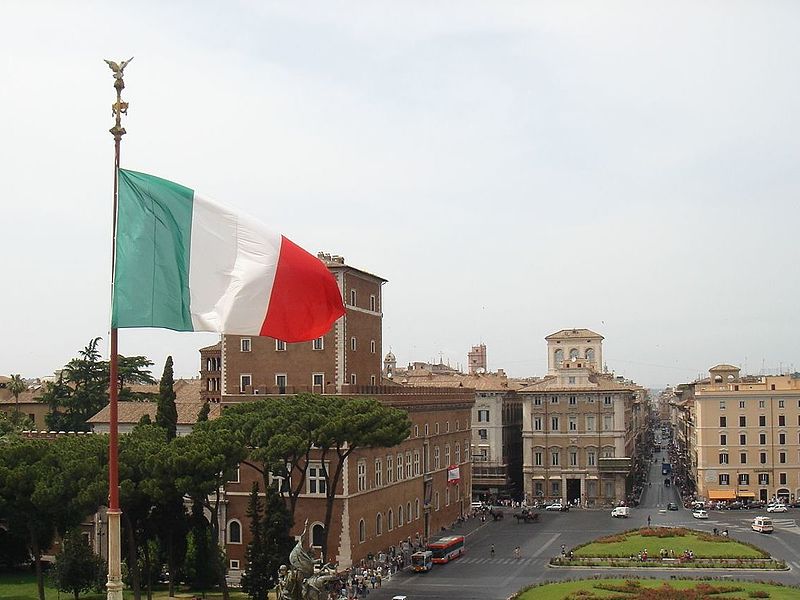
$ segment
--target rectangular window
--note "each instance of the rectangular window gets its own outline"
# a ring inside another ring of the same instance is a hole
[[[587,454],[587,465],[590,466],[596,466],[596,455],[595,451],[588,451]]]
[[[729,464],[729,457],[728,453],[719,453],[719,464]]]
[[[744,409],[745,407],[745,402],[744,400],[740,400],[739,403],[739,408]]]
[[[603,420],[603,425],[604,431],[611,431],[613,428],[613,417],[610,415],[604,415]]]
[[[766,425],[766,416],[764,415],[759,415],[759,426],[761,427],[765,427]]]
[[[541,406],[542,404],[542,398],[537,396],[537,397],[534,398],[534,405],[537,406]]]
[[[312,386],[322,391],[324,387],[324,373],[313,373],[312,376]]]
[[[785,473],[779,473],[779,485],[787,485],[787,474]]]
[[[785,445],[786,443],[786,434],[784,433],[780,433],[779,436],[779,444],[781,445]]]
[[[605,396],[604,399],[604,405],[609,406],[612,404],[612,397],[610,396]]]
[[[568,384],[575,384],[576,382],[576,377],[572,376],[568,376]],[[572,398],[574,397],[571,397],[571,404],[572,402]]]
[[[478,422],[489,422],[489,410],[487,409],[479,409],[478,412]]]
[[[727,445],[727,435],[725,434],[720,434],[720,445],[723,446]]]
[[[740,454],[740,464],[747,464],[747,454],[743,452],[741,453]]]
[[[373,293],[370,297],[369,305],[371,311],[375,312],[377,308],[376,296]]]
[[[727,425],[727,420],[725,416],[720,416],[719,419],[719,426],[722,427],[726,427]]]
[[[383,460],[379,458],[380,459],[375,459],[374,467],[375,475],[375,487],[381,487],[383,484]]]
[[[739,416],[739,426],[742,427],[746,427],[746,416]]]
[[[765,401],[763,400],[759,400],[758,403],[758,407],[761,408],[765,408]]]
[[[403,465],[403,454],[399,452],[396,456],[396,473],[398,482],[403,480],[403,472],[404,474]]]
[[[406,465],[405,470],[406,478],[409,479],[413,477],[413,471],[412,454],[409,450],[405,455]]]
[[[589,432],[595,431],[595,417],[592,415],[587,415],[586,418],[586,431]]]
[[[559,400],[558,401],[558,396],[552,396],[551,399],[551,404],[557,404]]]
[[[275,343],[276,341],[275,347],[276,351],[286,351],[287,346],[285,341],[275,339]]]
[[[765,452],[760,452],[759,457],[760,464],[766,464],[767,462],[767,453]]]
[[[357,379],[357,377],[355,373],[351,373],[350,380],[350,384],[352,385],[356,385]]]
[[[779,400],[778,403],[778,407],[781,408],[785,408],[785,401],[783,400]]]
[[[240,568],[240,561],[235,559],[231,559],[229,562],[230,566],[230,570],[239,570]]]
[[[307,493],[312,494],[326,494],[326,481],[322,465],[312,465],[308,467],[306,483],[307,483]]]
[[[739,485],[749,485],[749,474],[745,473],[740,473],[739,475],[738,482],[739,480]]]
[[[719,474],[719,485],[729,485],[730,481],[729,480],[729,474],[721,473],[723,474]]]
[[[784,427],[786,424],[786,419],[785,415],[779,415],[778,420],[778,424],[780,427]]]
[[[241,374],[240,377],[240,392],[243,393],[252,385],[252,376],[249,374]]]
[[[486,429],[479,429],[478,432],[479,439],[483,440],[487,440],[488,438],[488,430]]]
[[[780,452],[779,455],[779,463],[784,464],[786,463],[787,457],[787,453],[785,452]]]
[[[739,445],[745,446],[746,444],[747,446],[746,439],[746,434],[740,434],[739,437]]]
[[[313,350],[315,350],[319,351],[324,350],[324,339],[322,336],[313,340],[312,345]]]
[[[759,435],[759,443],[762,445],[766,444],[766,434],[762,433],[760,434]]]
[[[559,452],[557,451],[552,451],[551,454],[551,465],[554,466],[558,466],[559,464]]]
[[[761,485],[769,485],[769,474],[767,473],[759,473],[758,476],[758,484]]]
[[[569,416],[569,421],[568,423],[569,427],[569,431],[577,431],[577,416]]]
[[[387,455],[386,460],[387,469],[386,470],[387,483],[390,484],[394,482],[394,464],[392,455]]]
[[[577,451],[570,451],[569,454],[569,462],[570,466],[574,467],[577,466],[578,462],[577,457]]]
[[[351,289],[350,292],[350,305],[352,306],[356,306],[357,294],[355,289]]]
[[[555,416],[551,417],[551,431],[554,432],[558,432],[559,430],[559,418],[558,416]]]
[[[541,416],[537,416],[533,418],[533,429],[536,431],[541,431],[542,429],[542,418]]]
[[[285,394],[287,385],[287,374],[275,374],[275,383],[279,394]]]
[[[418,477],[421,473],[420,452],[417,450],[415,450],[414,455],[414,475]]]
[[[366,490],[366,461],[359,461],[357,465],[357,488],[359,492]]]
[[[351,345],[351,351],[356,351],[357,347],[357,342],[356,337],[351,337],[351,342],[350,347]]]
[[[570,396],[569,399],[569,404],[572,405],[576,405],[577,403],[577,397],[575,396]]]
[[[240,341],[240,348],[242,352],[250,352],[251,350],[251,339],[249,338],[242,338]]]
[[[538,451],[534,453],[534,465],[537,466],[542,466],[543,460],[543,453],[540,451]]]
[[[720,400],[719,402],[719,406],[720,410],[725,410],[726,408],[726,401],[724,400]]]

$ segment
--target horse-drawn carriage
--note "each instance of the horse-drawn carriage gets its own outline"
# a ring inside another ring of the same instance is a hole
[[[494,521],[503,520],[504,518],[504,513],[503,511],[496,508],[491,508],[488,512],[488,514],[492,517]]]
[[[538,522],[539,518],[539,514],[535,512],[531,509],[523,508],[521,512],[513,515],[517,520],[517,522],[526,522],[524,523],[533,522]]]

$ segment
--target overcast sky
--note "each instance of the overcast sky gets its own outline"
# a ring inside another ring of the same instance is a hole
[[[609,368],[652,388],[690,380],[719,362],[735,363],[752,373],[800,370],[798,350],[800,139],[800,4],[793,2],[153,2],[52,2],[4,0],[0,5],[0,247],[3,277],[0,372],[42,377],[62,366],[95,336],[107,338],[110,286],[113,78],[103,59],[135,59],[126,70],[124,99],[130,102],[121,165],[171,179],[258,217],[308,250],[342,254],[349,264],[384,277],[384,354],[391,348],[401,365],[415,359],[465,365],[470,346],[482,342],[488,346],[489,367],[520,377],[546,372],[545,336],[563,328],[586,327],[605,336],[604,356]],[[174,356],[178,376],[197,375],[200,347],[216,342],[217,335],[123,329],[119,352],[150,357],[159,376],[167,353]]]

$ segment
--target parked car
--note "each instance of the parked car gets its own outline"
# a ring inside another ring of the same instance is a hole
[[[766,511],[770,513],[784,513],[788,511],[787,507],[784,504],[778,503],[776,504],[772,504],[767,506]]]
[[[696,509],[698,510],[693,511],[692,516],[697,519],[708,519],[708,514],[706,510],[700,509]]]
[[[750,509],[760,509],[765,507],[766,503],[762,501],[758,500],[756,500],[749,502],[745,507],[745,508]]]
[[[544,510],[551,511],[565,511],[565,512],[569,510],[569,506],[558,502],[546,506]]]
[[[740,501],[733,501],[728,504],[727,507],[728,510],[738,510],[743,508],[744,507],[744,503]]]
[[[678,511],[679,509],[677,504],[672,502],[669,502],[667,505],[667,510],[670,511]]]

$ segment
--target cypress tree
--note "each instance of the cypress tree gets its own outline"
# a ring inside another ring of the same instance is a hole
[[[277,584],[277,572],[280,564],[287,564],[289,555],[295,544],[295,540],[290,534],[293,520],[284,498],[282,498],[277,489],[277,483],[267,487],[266,492],[264,528],[264,538],[266,547],[265,568],[266,575],[269,579],[270,588]]]
[[[247,546],[246,555],[247,566],[241,582],[242,588],[253,600],[266,600],[268,592],[272,586],[272,579],[268,571],[266,562],[267,556],[266,541],[264,537],[265,529],[263,515],[263,504],[259,495],[259,484],[254,481],[252,487],[246,515],[250,518],[250,533],[251,539]]]
[[[176,398],[176,394],[174,390],[174,384],[173,361],[172,357],[168,355],[164,368],[159,387],[159,396],[156,417],[156,424],[165,429],[167,433],[167,440],[170,441],[176,437],[177,427],[177,410],[175,402]]]

